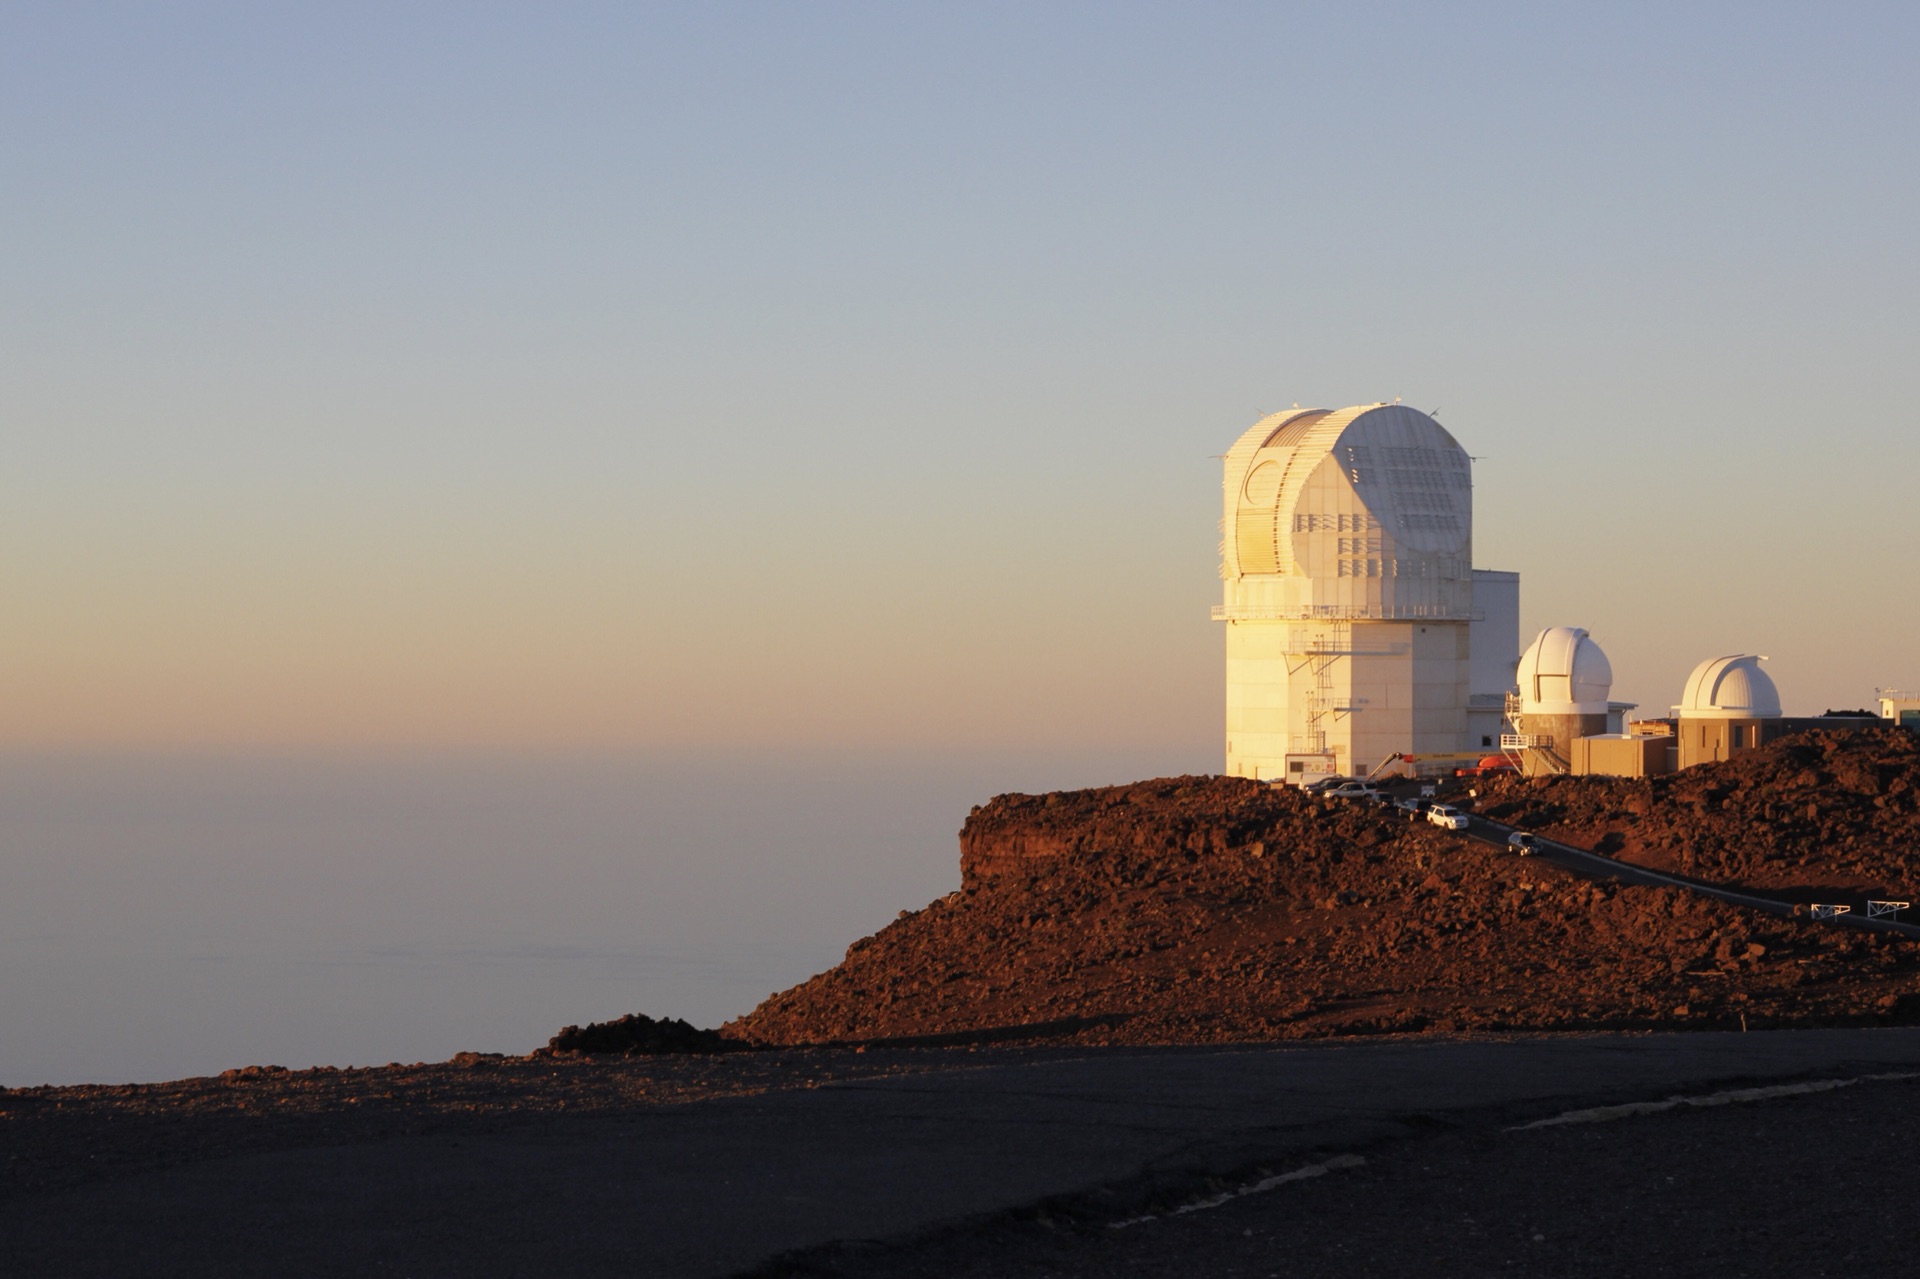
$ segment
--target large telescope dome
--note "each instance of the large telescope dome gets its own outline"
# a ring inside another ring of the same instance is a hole
[[[1778,692],[1772,680],[1758,665],[1765,657],[1754,655],[1729,655],[1706,660],[1699,664],[1688,678],[1678,712],[1684,718],[1731,719],[1772,718],[1782,716]]]
[[[1464,449],[1430,416],[1402,405],[1376,404],[1338,409],[1295,409],[1267,416],[1242,435],[1225,458],[1222,575],[1227,583],[1226,617],[1467,619],[1471,614],[1472,464]]]
[[[1521,656],[1517,671],[1523,715],[1606,715],[1613,676],[1608,658],[1584,628],[1560,626],[1543,630]]]

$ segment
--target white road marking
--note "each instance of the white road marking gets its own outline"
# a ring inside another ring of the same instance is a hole
[[[1828,1092],[1866,1081],[1910,1080],[1920,1077],[1920,1072],[1894,1072],[1839,1079],[1731,1090],[1696,1096],[1675,1096],[1661,1100],[1573,1110],[1548,1118],[1505,1129],[1513,1132],[1577,1124],[1605,1122],[1673,1110],[1683,1106],[1701,1108],[1765,1101],[1788,1097]]]
[[[1574,1110],[1503,1130],[1513,1132],[1577,1124],[1605,1122],[1673,1110],[1683,1107],[1707,1108],[1828,1092],[1868,1081],[1902,1081],[1920,1079],[1920,1072],[1883,1072],[1847,1078],[1729,1090],[1696,1096],[1675,1096],[1660,1100]],[[1360,1155],[1344,1154],[1181,1205],[1167,1213],[1151,1214],[1109,1223],[1109,1229],[1122,1229],[1175,1216],[1218,1208],[1243,1197],[1268,1192],[1286,1184],[1318,1177],[1332,1171],[1363,1166],[1368,1162]]]
[[[1165,1216],[1182,1215],[1220,1207],[1239,1198],[1266,1192],[1288,1183],[1318,1177],[1330,1171],[1362,1166],[1367,1162],[1363,1156],[1348,1154],[1331,1157],[1323,1162],[1268,1177],[1207,1198],[1190,1202],[1164,1214],[1155,1214],[1109,1223],[1109,1228],[1120,1229],[1157,1220]]]

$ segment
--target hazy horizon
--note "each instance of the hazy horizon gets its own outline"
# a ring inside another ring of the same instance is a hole
[[[0,816],[7,880],[0,916],[0,1086],[171,1079],[251,1064],[347,1066],[444,1059],[458,1051],[530,1052],[566,1025],[641,1013],[712,1026],[750,1011],[765,996],[836,964],[850,943],[959,886],[957,833],[970,808],[995,791],[1081,786],[1182,769],[1176,756],[1113,752],[1076,757],[949,751],[917,760],[852,751],[735,770],[724,759],[604,752],[558,760],[413,753],[379,760],[0,760]]]

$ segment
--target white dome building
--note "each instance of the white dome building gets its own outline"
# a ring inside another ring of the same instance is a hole
[[[1614,673],[1604,652],[1585,628],[1562,626],[1544,629],[1521,655],[1517,668],[1518,697],[1514,720],[1523,769],[1530,774],[1568,771],[1576,768],[1574,743],[1580,739],[1620,733],[1624,713],[1632,704],[1609,701]]]
[[[1689,675],[1680,704],[1673,708],[1677,718],[1678,762],[1681,767],[1727,758],[1759,746],[1787,730],[1778,691],[1770,676],[1758,666],[1766,658],[1756,655],[1730,655],[1703,660]]]
[[[1225,514],[1222,575],[1229,585],[1227,603],[1277,616],[1312,617],[1330,614],[1384,620],[1404,616],[1466,620],[1471,612],[1472,483],[1470,458],[1453,437],[1430,416],[1399,405],[1378,404],[1338,410],[1293,410],[1268,416],[1244,434],[1225,457]]]
[[[1295,409],[1267,416],[1243,434],[1225,456],[1222,559],[1223,601],[1213,616],[1227,625],[1227,770],[1231,775],[1300,781],[1323,774],[1365,772],[1394,754],[1469,751],[1469,703],[1490,699],[1494,708],[1510,689],[1517,650],[1517,575],[1473,571],[1471,460],[1455,439],[1430,416],[1400,405],[1375,404],[1341,409]]]
[[[1686,683],[1681,704],[1674,709],[1681,718],[1742,719],[1779,717],[1783,714],[1776,685],[1758,665],[1767,658],[1755,655],[1733,655],[1709,659],[1697,665]]]
[[[1523,715],[1606,715],[1613,677],[1610,661],[1585,628],[1561,626],[1543,630],[1521,656],[1516,673]]]

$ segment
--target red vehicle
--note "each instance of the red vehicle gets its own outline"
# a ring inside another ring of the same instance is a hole
[[[1517,771],[1515,764],[1505,755],[1494,754],[1482,757],[1474,767],[1457,769],[1455,773],[1455,777],[1477,777],[1495,773]]]

